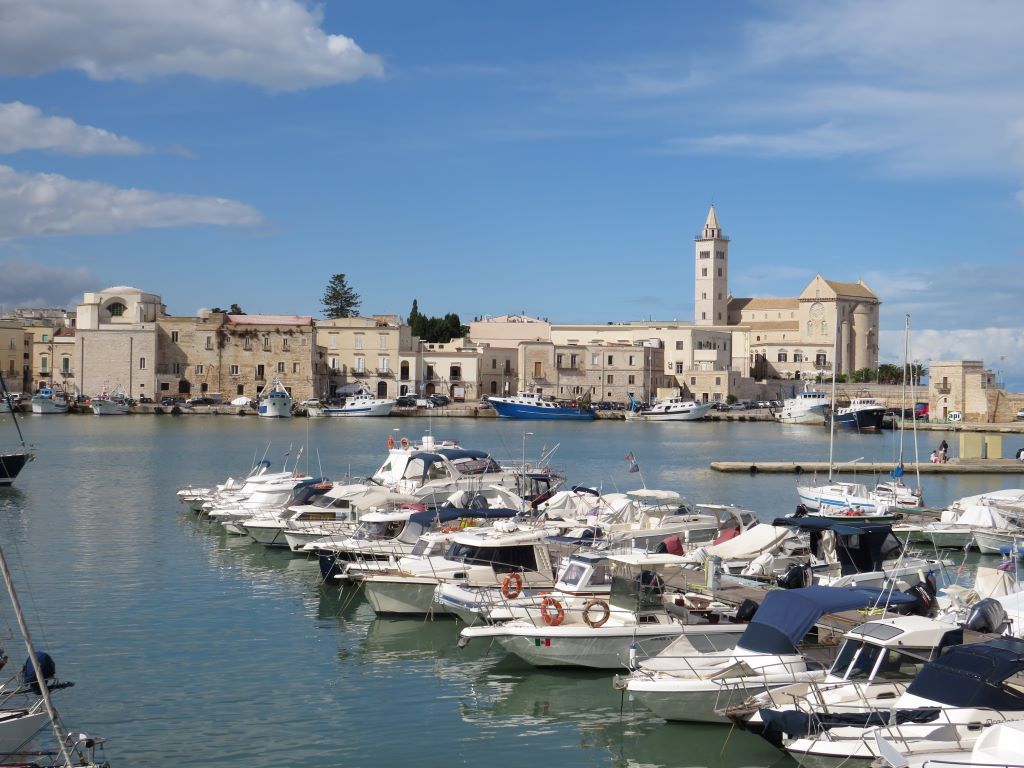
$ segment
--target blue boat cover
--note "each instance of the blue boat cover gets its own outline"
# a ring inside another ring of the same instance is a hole
[[[821,586],[811,586],[805,588],[769,591],[753,618],[738,641],[737,646],[753,652],[777,654],[797,654],[796,646],[824,614],[877,606],[914,603],[917,598],[897,591],[892,592],[868,588],[840,588]]]
[[[777,518],[772,525],[794,527],[810,532],[811,550],[818,553],[823,535],[828,532],[834,533],[836,540],[836,555],[840,563],[842,575],[881,570],[884,560],[897,558],[903,549],[901,542],[893,533],[890,524],[853,521],[836,521],[824,518],[811,516]]]
[[[1007,684],[1007,680],[1024,672],[1024,640],[1010,637],[1003,637],[984,643],[963,645],[951,648],[943,656],[925,665],[907,689],[908,693],[952,707],[989,708],[1002,711],[1024,712],[1024,692],[1013,686]]]

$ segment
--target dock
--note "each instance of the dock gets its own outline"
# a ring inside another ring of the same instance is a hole
[[[951,459],[945,463],[921,463],[919,469],[921,474],[968,475],[981,474],[1024,474],[1024,462],[1013,459]],[[829,473],[829,463],[825,461],[712,461],[709,468],[719,472],[756,474],[760,473],[779,474]],[[893,462],[859,461],[855,463],[834,464],[832,468],[832,474],[888,474],[893,468]],[[908,475],[916,472],[919,468],[907,465],[904,470]]]

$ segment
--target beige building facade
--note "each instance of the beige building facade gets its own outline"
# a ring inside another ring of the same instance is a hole
[[[327,382],[322,395],[332,395],[336,392],[348,392],[362,387],[381,398],[392,398],[409,391],[410,386],[417,381],[418,372],[416,352],[416,340],[398,315],[375,315],[371,317],[351,317],[316,322],[316,338],[321,350],[327,373]]]
[[[0,321],[0,372],[3,376],[8,391],[14,393],[30,392],[34,389],[32,378],[32,335],[18,321]]]
[[[928,373],[929,381],[928,390],[929,416],[930,420],[946,421],[951,413],[958,412],[965,422],[990,422],[992,396],[997,392],[995,374],[990,370],[986,369],[981,361],[960,360],[956,361],[930,361]]]

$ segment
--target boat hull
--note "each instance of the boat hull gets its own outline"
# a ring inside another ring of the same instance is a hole
[[[593,410],[585,409],[534,406],[529,404],[501,402],[493,398],[490,401],[499,417],[513,419],[558,420],[570,420],[589,421],[597,418]]]
[[[29,741],[41,729],[50,722],[45,711],[37,712],[29,712],[24,710],[18,713],[8,713],[0,722],[0,754],[7,756],[13,755]]]
[[[704,406],[700,406],[689,411],[667,412],[663,413],[643,412],[626,412],[626,421],[665,422],[678,422],[695,421],[703,419],[711,409],[711,403]]]
[[[714,681],[700,680],[678,681],[677,685],[671,688],[646,684],[642,681],[631,681],[627,689],[631,698],[639,702],[661,719],[676,722],[727,723],[726,718],[715,711],[739,704],[748,698],[766,691],[766,684],[759,679],[746,686],[734,679],[728,679],[724,685],[716,685]]]
[[[274,402],[262,401],[258,407],[258,416],[264,418],[291,418],[291,404],[286,405]]]
[[[1006,547],[1020,547],[1024,542],[1024,537],[1020,534],[1016,535],[1004,532],[992,531],[974,530],[974,543],[982,554],[1001,554],[1001,548]]]
[[[93,400],[90,405],[91,409],[95,415],[127,415],[129,412],[129,406],[125,404],[107,400]]]
[[[26,464],[34,459],[34,453],[30,451],[14,451],[0,453],[0,487],[11,485],[17,476]]]
[[[320,410],[320,415],[328,417],[384,416],[388,416],[395,405],[394,400],[380,403],[368,405],[361,405],[350,408],[324,408]]]
[[[48,398],[34,398],[32,400],[32,413],[37,414],[62,414],[68,412],[68,405],[65,403],[58,402]]]
[[[268,547],[286,547],[288,544],[281,525],[274,526],[268,525],[244,525],[243,523],[242,528],[246,534],[256,542]]]
[[[826,421],[823,411],[823,406],[817,406],[810,409],[804,409],[789,411],[783,410],[774,414],[775,420],[781,423],[790,424],[798,424],[823,425]]]
[[[836,413],[835,418],[836,427],[859,431],[878,431],[882,429],[885,412],[885,408],[867,408],[847,413]]]
[[[438,580],[427,577],[374,576],[363,581],[364,594],[373,611],[379,615],[423,616],[448,614],[444,606],[434,601]]]

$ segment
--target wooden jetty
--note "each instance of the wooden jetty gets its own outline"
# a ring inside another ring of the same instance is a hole
[[[710,467],[713,471],[723,472],[757,474],[757,473],[788,474],[821,473],[828,474],[830,464],[826,461],[717,461],[711,462]],[[919,468],[921,474],[1024,474],[1024,462],[1012,459],[952,459],[947,462],[938,464],[922,463]],[[835,464],[832,469],[833,474],[888,474],[893,468],[892,462],[878,462],[860,461],[855,463]],[[909,466],[904,470],[909,474],[918,470]]]

